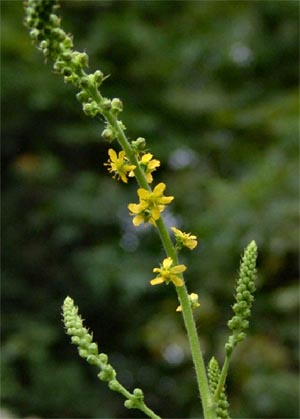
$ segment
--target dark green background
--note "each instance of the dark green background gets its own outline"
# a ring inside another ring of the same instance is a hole
[[[74,34],[76,48],[89,53],[91,72],[98,68],[110,76],[103,86],[103,94],[108,97],[121,97],[125,106],[123,116],[129,138],[145,137],[151,150],[162,163],[154,181],[167,183],[167,194],[177,197],[166,214],[167,222],[198,235],[200,245],[193,252],[183,251],[181,261],[188,265],[186,277],[189,290],[199,294],[201,306],[195,314],[206,361],[214,354],[222,361],[227,332],[226,323],[231,315],[232,295],[242,249],[254,238],[259,246],[257,293],[248,339],[239,346],[233,359],[228,385],[232,416],[242,418],[298,418],[298,210],[298,50],[299,2],[294,1],[69,1],[62,3],[63,27]],[[133,228],[127,209],[128,202],[137,202],[134,180],[127,186],[112,180],[104,167],[109,146],[100,138],[104,122],[84,116],[75,98],[75,91],[43,63],[43,57],[32,45],[23,23],[23,7],[20,1],[1,1],[2,13],[2,268],[2,405],[20,416],[36,415],[45,418],[137,418],[140,412],[125,410],[121,396],[111,392],[96,378],[97,371],[79,358],[64,332],[60,317],[61,305],[65,295],[73,296],[102,350],[108,353],[122,383],[130,389],[143,387],[149,405],[163,417],[194,418],[201,416],[194,374],[181,317],[175,310],[177,303],[173,287],[151,287],[152,269],[165,257],[154,229]]]

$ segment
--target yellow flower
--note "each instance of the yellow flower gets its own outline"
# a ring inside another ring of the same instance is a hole
[[[139,161],[141,167],[145,174],[147,182],[150,184],[153,180],[152,172],[156,170],[156,168],[160,166],[160,161],[155,159],[152,160],[153,155],[150,153],[145,153]],[[135,176],[133,171],[129,173],[130,178],[131,177]]]
[[[200,306],[200,304],[198,300],[198,294],[194,293],[192,293],[188,296],[189,298],[190,304],[192,309],[194,309]],[[182,311],[182,307],[183,306],[179,305],[176,310],[177,312],[181,312]]]
[[[171,229],[174,233],[176,240],[177,247],[180,249],[183,246],[187,247],[192,250],[197,246],[197,238],[195,235],[191,235],[191,233],[185,233],[178,229],[174,227],[171,227]]]
[[[130,203],[128,206],[128,208],[131,213],[131,215],[134,215],[133,222],[134,225],[137,226],[143,223],[148,221],[155,225],[155,221],[154,220],[151,216],[151,214],[147,208],[148,207],[147,203],[138,204]]]
[[[160,274],[155,278],[150,281],[151,285],[156,285],[165,282],[168,284],[171,280],[175,286],[180,287],[178,286],[183,286],[184,283],[182,278],[178,275],[186,270],[186,266],[184,265],[174,265],[173,267],[173,261],[171,257],[168,257],[164,259],[162,264],[160,268],[154,268],[152,272]]]
[[[155,159],[152,159],[153,155],[151,153],[147,153],[143,155],[140,161],[140,163],[145,173],[146,179],[148,183],[152,183],[153,179],[153,177],[151,173],[156,170],[156,168],[160,166],[160,161]]]
[[[137,192],[140,200],[139,204],[129,204],[128,208],[132,215],[134,215],[133,222],[134,225],[137,226],[144,222],[149,222],[155,226],[156,226],[156,222],[160,217],[160,213],[164,210],[166,205],[170,203],[170,202],[175,198],[171,196],[167,197],[162,195],[166,187],[165,183],[159,183],[154,189],[153,191],[149,191],[140,187]]]
[[[127,176],[128,172],[133,172],[133,171],[136,167],[135,165],[131,165],[128,161],[125,156],[125,152],[124,151],[120,151],[118,155],[117,154],[113,149],[109,149],[108,152],[110,158],[108,161],[108,163],[104,163],[105,166],[109,166],[107,170],[111,173],[114,173],[113,178],[117,178],[122,180],[125,183],[127,183]]]

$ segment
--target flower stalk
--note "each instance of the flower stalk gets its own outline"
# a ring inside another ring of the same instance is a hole
[[[237,343],[245,338],[245,330],[248,326],[248,320],[253,299],[256,255],[257,251],[255,243],[251,242],[247,248],[241,264],[240,277],[237,284],[236,303],[233,307],[235,316],[227,323],[232,332],[226,344],[226,358],[220,374],[218,364],[213,361],[210,366],[208,379],[192,309],[199,306],[197,293],[189,294],[182,274],[187,268],[178,261],[178,253],[184,246],[192,250],[197,246],[197,237],[189,233],[184,233],[175,227],[171,227],[176,241],[174,245],[161,213],[174,198],[163,195],[166,185],[161,183],[151,188],[153,177],[152,173],[160,166],[160,162],[144,151],[146,142],[142,137],[130,143],[125,133],[126,127],[118,117],[124,108],[119,98],[108,99],[101,95],[100,87],[106,78],[100,70],[88,75],[85,70],[88,66],[88,54],[73,50],[73,38],[65,33],[55,12],[58,6],[56,0],[27,0],[25,23],[30,30],[30,37],[47,59],[54,61],[54,71],[63,75],[65,83],[72,83],[79,91],[76,96],[85,114],[92,117],[102,115],[107,123],[101,135],[110,143],[116,139],[122,149],[118,154],[113,148],[108,149],[110,160],[105,164],[113,177],[126,183],[129,177],[135,177],[139,187],[138,191],[139,203],[131,203],[127,206],[133,217],[133,224],[137,226],[143,223],[151,223],[157,230],[166,253],[166,257],[159,268],[153,268],[158,277],[151,280],[152,285],[171,282],[175,287],[180,305],[177,311],[181,310],[188,337],[205,419],[216,419],[218,403],[224,392],[224,386],[232,352]],[[132,394],[117,381],[115,369],[109,364],[106,354],[99,354],[97,344],[93,342],[92,336],[84,326],[71,297],[67,297],[63,306],[63,315],[67,333],[78,347],[79,354],[90,363],[99,367],[101,371],[98,376],[102,381],[107,381],[110,388],[124,395],[126,399],[125,408],[137,408],[153,419],[161,419],[145,405],[143,393],[140,389],[135,389]]]

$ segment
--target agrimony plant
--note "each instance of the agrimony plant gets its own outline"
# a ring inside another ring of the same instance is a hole
[[[227,323],[231,333],[225,346],[225,360],[221,372],[215,357],[210,362],[206,371],[192,311],[199,306],[198,295],[194,292],[189,294],[183,276],[187,267],[179,262],[179,255],[182,248],[186,247],[192,250],[197,246],[197,239],[195,235],[181,231],[176,226],[171,227],[172,237],[166,226],[162,214],[168,205],[173,201],[174,197],[165,195],[166,185],[162,182],[152,187],[154,173],[160,165],[159,160],[146,150],[146,140],[142,137],[130,142],[125,134],[126,126],[119,117],[124,107],[119,98],[108,99],[102,95],[101,86],[107,77],[99,70],[92,73],[87,72],[89,58],[86,52],[75,51],[73,43],[73,38],[62,29],[60,19],[56,13],[58,6],[57,0],[27,0],[25,4],[25,23],[29,30],[32,41],[44,55],[46,60],[54,63],[53,68],[55,72],[62,75],[66,83],[71,83],[78,91],[76,96],[85,114],[92,117],[100,115],[105,121],[105,128],[102,133],[102,138],[110,143],[115,141],[120,145],[121,151],[110,148],[108,152],[108,161],[104,164],[114,179],[127,184],[129,178],[135,178],[139,187],[137,191],[137,202],[128,204],[128,209],[134,226],[149,222],[157,231],[165,251],[166,255],[159,267],[152,269],[156,276],[149,281],[152,286],[172,283],[178,296],[179,304],[177,310],[182,314],[188,337],[205,419],[229,418],[227,397],[225,390],[225,382],[232,353],[237,344],[245,338],[255,289],[254,283],[256,272],[257,249],[254,240],[249,244],[242,259],[235,295],[236,302],[233,306],[234,317]],[[98,376],[100,380],[107,382],[110,389],[120,393],[125,397],[124,407],[138,409],[151,418],[160,418],[145,404],[143,391],[137,388],[131,393],[118,381],[116,371],[109,362],[107,354],[99,353],[97,344],[93,340],[93,334],[86,329],[72,299],[68,296],[63,303],[63,318],[67,335],[71,335],[71,340],[78,348],[79,355],[100,370]]]

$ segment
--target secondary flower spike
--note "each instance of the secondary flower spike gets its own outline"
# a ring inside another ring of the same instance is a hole
[[[149,222],[155,226],[156,226],[156,222],[160,217],[160,213],[165,210],[166,205],[170,203],[174,198],[173,196],[164,197],[163,193],[166,187],[165,183],[159,183],[154,189],[153,191],[149,191],[140,187],[137,192],[140,200],[139,204],[132,203],[128,205],[128,209],[134,217],[133,220],[133,224],[137,226],[144,222]]]
[[[169,257],[164,259],[162,264],[160,268],[154,268],[152,272],[160,274],[155,278],[150,281],[151,285],[157,285],[165,282],[168,284],[171,280],[175,286],[180,287],[178,286],[183,286],[184,283],[182,279],[179,274],[180,274],[186,270],[186,266],[182,264],[180,265],[173,265],[173,261],[171,257]]]
[[[108,170],[110,173],[114,173],[113,178],[117,178],[122,180],[125,183],[129,182],[128,181],[127,176],[128,172],[132,172],[133,174],[133,170],[137,167],[135,165],[131,165],[126,158],[125,153],[124,151],[120,151],[118,155],[117,154],[114,149],[109,149],[108,152],[110,158],[107,163],[104,163],[105,166],[108,166]]]

